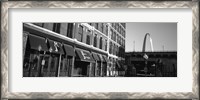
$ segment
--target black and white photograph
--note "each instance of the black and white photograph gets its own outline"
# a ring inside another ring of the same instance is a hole
[[[97,22],[69,23],[60,22],[62,23],[40,22],[28,22],[23,24],[23,77],[177,77],[177,23],[173,23],[167,22],[164,23],[160,22],[130,22],[126,23],[120,22]]]
[[[199,74],[199,2],[193,1],[164,1],[160,2],[150,1],[86,1],[79,2],[75,1],[46,1],[42,2],[30,0],[31,1],[18,1],[20,2],[6,1],[1,3],[2,8],[1,31],[1,74],[2,80],[1,91],[2,99],[87,99],[180,99],[199,99],[199,83],[198,85]]]

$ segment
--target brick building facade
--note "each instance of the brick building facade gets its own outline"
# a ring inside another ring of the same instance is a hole
[[[124,74],[123,70],[120,70],[124,64],[125,60],[125,32],[126,34],[125,27],[125,23],[24,23],[23,26],[23,76],[26,77],[71,77],[95,77],[118,76]]]

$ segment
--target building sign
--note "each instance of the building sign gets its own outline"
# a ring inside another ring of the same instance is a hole
[[[82,56],[83,54],[83,59],[91,59],[89,54],[85,52],[81,51]]]
[[[59,47],[58,43],[59,42],[51,41],[51,45],[49,49],[50,52],[53,52],[51,51],[55,52],[59,52]]]
[[[55,52],[59,52],[58,51],[59,46],[58,43],[54,41]]]

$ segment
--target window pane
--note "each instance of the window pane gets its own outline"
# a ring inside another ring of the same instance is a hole
[[[81,42],[82,42],[83,32],[83,26],[80,25],[79,27],[78,38],[77,40]]]
[[[68,25],[67,32],[67,37],[68,37],[72,38],[73,34],[73,23],[69,23]]]

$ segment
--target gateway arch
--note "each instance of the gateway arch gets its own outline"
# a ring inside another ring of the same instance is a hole
[[[149,36],[150,43],[151,51],[153,52],[154,51],[153,47],[153,43],[151,37],[149,33],[146,33],[144,38],[143,45],[142,52],[146,52],[146,44],[147,36]]]

